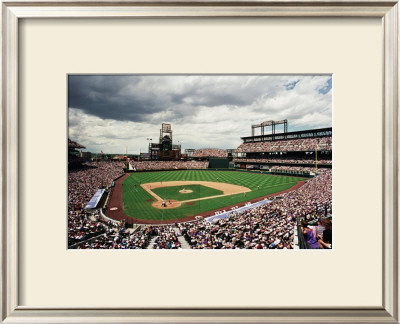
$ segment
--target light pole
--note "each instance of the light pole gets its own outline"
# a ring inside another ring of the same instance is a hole
[[[179,149],[180,147],[179,154],[179,159],[181,157],[182,151],[182,144],[183,142],[182,141],[178,141]]]
[[[149,151],[151,140],[152,142],[152,138],[148,138],[146,139],[148,142],[148,151]],[[149,153],[150,153],[150,160],[152,160],[152,154],[151,149]]]

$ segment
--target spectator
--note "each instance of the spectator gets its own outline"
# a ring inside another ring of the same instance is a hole
[[[318,242],[316,238],[312,229],[308,228],[308,223],[305,219],[301,222],[302,232],[308,244],[310,249],[319,249],[320,247]]]
[[[130,161],[130,163],[134,169],[138,171],[149,170],[168,170],[189,169],[208,169],[209,161]]]
[[[329,249],[333,248],[332,247],[332,222],[328,219],[324,219],[323,218],[322,223],[325,228],[324,232],[323,230],[323,235],[318,237],[318,242],[320,246],[320,248]]]
[[[194,154],[193,152],[193,157],[201,158],[210,157],[218,157],[223,158],[227,157],[227,153],[225,150],[212,148],[208,148],[204,149],[201,149],[195,150]]]

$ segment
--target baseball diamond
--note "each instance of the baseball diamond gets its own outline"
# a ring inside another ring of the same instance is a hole
[[[304,178],[231,171],[189,170],[191,171],[175,171],[131,173],[114,187],[114,193],[121,188],[123,204],[117,199],[111,198],[106,214],[113,218],[117,217],[131,223],[133,221],[125,216],[132,217],[136,221],[142,223],[157,221],[164,223],[178,222],[181,218],[185,220],[192,219],[197,215],[211,215],[216,210],[229,206],[243,203],[251,200],[258,199],[292,188],[299,182],[306,180]],[[202,184],[192,194],[189,198],[184,194],[179,193],[173,197],[163,197],[163,189],[171,188],[192,188],[193,184]],[[162,206],[162,200],[166,200],[166,207]],[[219,182],[208,181],[219,178]],[[184,202],[193,202],[190,206]],[[175,199],[179,195],[183,198]],[[150,201],[150,197],[157,201]],[[171,198],[171,205],[167,202]],[[155,178],[160,181],[153,182]],[[110,210],[115,207],[119,209]]]

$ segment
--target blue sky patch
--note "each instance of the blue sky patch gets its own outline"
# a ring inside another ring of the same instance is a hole
[[[298,81],[295,81],[285,84],[286,90],[290,90],[294,89],[296,85],[300,80],[296,80]]]
[[[326,83],[326,85],[318,90],[318,91],[320,94],[324,94],[328,93],[331,90],[332,86],[332,78],[330,78]]]

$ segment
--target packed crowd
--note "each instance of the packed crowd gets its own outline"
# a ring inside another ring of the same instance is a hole
[[[163,226],[155,227],[155,230],[154,228],[156,238],[152,246],[150,247],[153,249],[177,249],[181,248],[181,244],[178,239],[180,235],[179,230],[177,233],[176,231],[172,225],[166,225],[168,226]]]
[[[271,203],[238,214],[234,214],[228,219],[219,220],[212,224],[204,220],[193,223],[183,223],[178,225],[185,238],[193,249],[231,249],[238,248],[261,249],[293,249],[293,239],[296,226],[296,219],[309,221],[315,218],[328,216],[332,214],[332,176],[330,171],[325,174],[317,176],[298,189],[288,193],[281,199],[275,200]]]
[[[80,249],[143,249],[147,248],[149,244],[152,237],[156,234],[154,226],[144,226],[133,232],[128,229],[126,229],[123,223],[115,225],[115,224],[110,225],[104,233],[91,240],[89,240],[80,244],[75,248]]]
[[[69,170],[68,177],[68,244],[70,245],[82,241],[99,234],[105,231],[104,223],[90,220],[84,208],[88,202],[100,187],[110,187],[112,180],[122,175],[124,165],[120,162],[91,162],[83,165],[79,169]]]
[[[133,231],[125,228],[124,223],[118,224],[109,224],[103,234],[99,235],[91,240],[88,240],[76,246],[77,249],[144,249],[148,248],[153,249],[181,249],[181,244],[178,239],[178,235],[181,235],[179,231],[176,233],[172,225],[158,226],[146,225],[138,228]],[[154,238],[154,242],[150,244],[153,238]]]
[[[138,171],[147,170],[158,170],[191,169],[208,169],[209,161],[130,161],[131,167]]]
[[[160,249],[178,249],[182,247],[178,237],[182,236],[192,249],[290,249],[294,248],[294,237],[297,219],[307,226],[308,222],[318,219],[324,219],[326,232],[321,232],[313,237],[318,243],[318,247],[330,249],[332,242],[331,222],[326,222],[325,219],[332,216],[332,171],[328,168],[325,173],[314,177],[297,190],[286,193],[282,199],[277,199],[270,203],[239,213],[234,211],[228,219],[221,219],[211,223],[206,220],[199,220],[177,224],[160,226],[148,225],[140,227],[132,233],[123,226],[115,227],[108,225],[104,233],[93,239],[79,245],[78,248],[120,249],[141,249],[145,248]],[[304,229],[307,240],[309,231]],[[312,244],[311,248],[318,248]]]
[[[199,149],[194,151],[193,156],[194,157],[219,157],[223,158],[227,157],[227,153],[226,151],[222,149],[211,148],[208,148],[204,149]]]
[[[315,167],[309,167],[291,166],[273,166],[270,170],[271,172],[278,171],[298,171],[311,172],[315,172]],[[331,172],[331,169],[327,168],[318,168],[317,170],[318,174],[324,174],[328,172]]]
[[[258,142],[242,143],[234,152],[280,152],[303,151],[313,151],[317,148],[320,150],[332,151],[332,137],[310,138],[303,139],[283,140]]]
[[[250,162],[269,163],[284,163],[289,164],[287,163],[294,164],[315,164],[315,159],[312,159],[304,157],[293,158],[289,157],[281,157],[277,158],[256,158],[258,159],[250,158],[237,158],[232,161],[237,163],[244,162]],[[317,162],[319,164],[327,164],[331,165],[332,164],[332,160],[322,159],[318,159]]]
[[[103,222],[90,220],[88,214],[81,210],[68,210],[68,245],[70,246],[105,232],[106,228]]]

